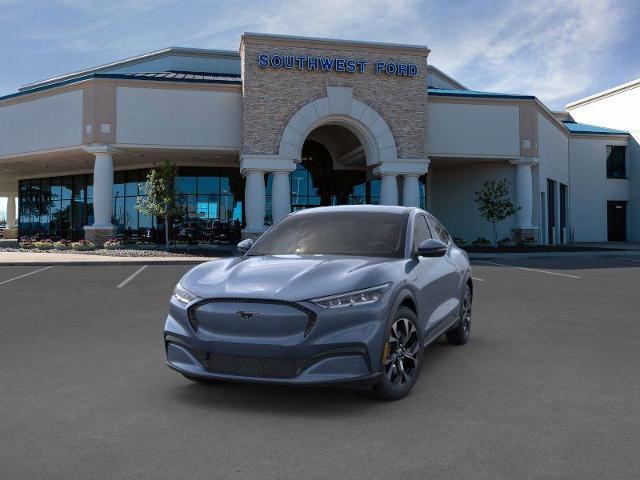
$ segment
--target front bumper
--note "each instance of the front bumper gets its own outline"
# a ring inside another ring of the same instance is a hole
[[[301,385],[348,383],[375,383],[380,376],[379,367],[385,327],[389,309],[383,301],[378,304],[327,310],[306,302],[300,302],[300,306],[313,311],[315,315],[315,324],[311,330],[271,336],[265,334],[264,324],[260,325],[256,334],[243,323],[237,334],[230,332],[228,323],[224,324],[224,333],[218,333],[215,328],[196,330],[188,319],[187,308],[172,299],[170,313],[166,320],[164,335],[168,366],[182,374],[208,379]],[[260,310],[261,301],[253,300],[254,309]]]

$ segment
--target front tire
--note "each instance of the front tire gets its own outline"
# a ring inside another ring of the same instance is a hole
[[[385,341],[380,365],[383,376],[382,381],[374,386],[374,394],[378,397],[385,400],[397,400],[406,396],[413,387],[419,375],[422,363],[423,351],[423,344],[422,331],[418,323],[416,314],[410,309],[406,307],[400,307],[390,319],[385,330]]]
[[[446,333],[447,338],[449,342],[454,345],[462,345],[467,343],[469,339],[471,326],[472,302],[472,297],[471,290],[468,284],[466,284],[461,303],[460,312],[460,319],[456,327]]]

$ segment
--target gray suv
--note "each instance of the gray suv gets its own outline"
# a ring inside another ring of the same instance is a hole
[[[190,271],[176,284],[164,330],[167,365],[195,382],[240,381],[302,385],[321,384],[366,384],[383,399],[399,399],[409,392],[419,376],[424,349],[444,333],[451,344],[464,344],[469,340],[473,289],[470,266],[466,253],[455,245],[442,225],[430,214],[420,209],[391,206],[341,206],[313,208],[290,214],[272,227],[255,242],[249,239],[237,244],[242,256],[203,263]]]

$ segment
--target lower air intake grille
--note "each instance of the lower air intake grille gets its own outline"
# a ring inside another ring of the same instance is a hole
[[[233,355],[209,354],[204,362],[207,369],[213,373],[259,377],[266,377],[289,378],[296,376],[298,368],[298,360],[294,358],[284,358],[264,357]]]

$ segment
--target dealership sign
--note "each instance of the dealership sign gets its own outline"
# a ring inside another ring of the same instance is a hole
[[[364,60],[358,60],[335,57],[313,57],[289,55],[271,54],[260,54],[258,57],[258,65],[262,68],[266,68],[315,71],[336,72],[341,72],[353,74],[360,74],[365,72],[368,67],[368,62]],[[376,75],[384,74],[389,76],[414,77],[417,73],[417,65],[412,64],[378,61],[373,63],[373,69]]]

